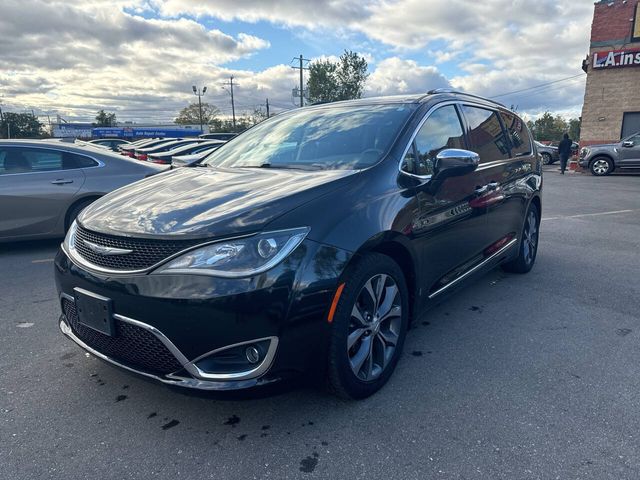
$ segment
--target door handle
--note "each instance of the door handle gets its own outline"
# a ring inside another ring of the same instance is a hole
[[[73,183],[73,180],[67,179],[57,179],[53,181],[51,181],[51,184],[58,185],[68,184]]]
[[[498,182],[493,181],[483,186],[476,187],[475,191],[476,195],[482,195],[490,191],[494,191],[499,189],[500,187]]]

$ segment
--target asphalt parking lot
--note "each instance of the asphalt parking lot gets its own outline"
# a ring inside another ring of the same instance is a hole
[[[540,249],[534,270],[524,277],[494,271],[416,321],[407,339],[404,356],[389,384],[380,393],[362,402],[344,402],[306,385],[259,398],[191,397],[140,379],[91,358],[60,334],[56,323],[59,312],[52,276],[52,260],[59,241],[0,245],[0,434],[0,479],[70,478],[126,479],[380,478],[385,479],[633,479],[640,478],[640,313],[640,175],[616,175],[600,178],[580,174],[558,175],[557,166],[548,166],[545,175]]]

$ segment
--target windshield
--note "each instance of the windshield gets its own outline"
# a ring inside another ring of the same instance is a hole
[[[252,128],[221,147],[206,159],[204,165],[220,167],[255,167],[309,169],[361,169],[376,164],[387,151],[415,107],[410,104],[389,104],[353,106],[342,105],[297,110],[279,115]]]

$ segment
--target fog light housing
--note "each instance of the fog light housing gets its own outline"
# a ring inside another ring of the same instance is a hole
[[[248,362],[252,364],[255,364],[259,362],[261,356],[259,351],[255,346],[251,345],[245,349],[245,355]]]
[[[268,369],[275,354],[277,343],[277,337],[268,337],[231,345],[206,354],[193,361],[192,365],[197,369],[199,377],[211,379],[229,380],[251,378],[261,375]]]

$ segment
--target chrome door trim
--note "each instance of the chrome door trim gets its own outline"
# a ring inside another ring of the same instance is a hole
[[[429,300],[435,297],[451,287],[455,285],[473,273],[485,266],[494,259],[512,247],[517,242],[518,238],[516,237],[509,242],[497,251],[485,259],[480,263],[453,280],[436,291],[428,296]]]
[[[425,114],[413,132],[408,143],[403,152],[398,164],[398,168],[399,172],[405,175],[425,181],[430,181],[433,175],[416,175],[402,170],[402,163],[413,143],[417,134],[424,124],[436,109],[450,105],[455,105],[460,107],[466,105],[483,109],[493,111],[499,114],[500,107],[494,107],[462,99],[458,100],[450,100],[441,102],[431,107]],[[478,166],[477,170],[481,170],[486,169],[504,164],[509,163],[515,158],[510,156],[508,159],[503,159],[490,162],[482,163]],[[535,151],[533,142],[533,138],[529,130],[530,155],[534,155]],[[510,112],[514,115],[521,120],[521,119],[516,113]],[[464,112],[459,112],[464,117]],[[501,127],[502,129],[502,121],[500,118]],[[464,133],[464,122],[462,125]],[[466,132],[463,134],[466,136]],[[525,125],[527,129],[529,128]]]
[[[416,175],[402,170],[402,164],[418,133],[426,121],[436,109],[450,105],[455,105],[459,103],[458,101],[451,100],[453,101],[445,101],[432,106],[425,114],[413,132],[402,154],[398,164],[398,169],[401,174],[405,175],[425,181],[431,180],[432,175]]]

